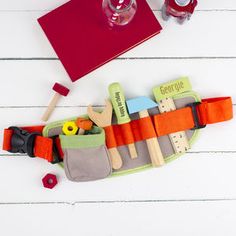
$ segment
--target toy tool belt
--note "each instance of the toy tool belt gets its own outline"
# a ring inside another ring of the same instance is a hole
[[[137,112],[130,115],[130,121],[119,125],[115,114],[112,115],[112,124],[104,127],[103,128],[93,124],[92,128],[83,135],[76,134],[72,135],[66,135],[63,131],[63,126],[68,122],[72,122],[76,121],[77,117],[51,123],[45,126],[21,127],[10,127],[4,130],[4,134],[3,149],[12,153],[25,153],[32,157],[38,157],[43,158],[52,163],[58,163],[65,168],[65,172],[69,180],[76,181],[87,181],[99,179],[114,175],[129,173],[139,170],[161,165],[175,159],[188,150],[195,140],[200,128],[206,128],[206,125],[230,120],[233,116],[231,97],[221,97],[204,99],[200,100],[199,96],[195,92],[191,91],[191,87],[187,79],[180,79],[168,83],[155,88],[153,90],[158,106],[148,110],[148,116],[143,117]],[[164,163],[155,163],[150,151],[155,145],[151,143],[158,143],[160,148],[159,152],[163,158]],[[131,144],[134,147],[137,155],[135,158],[131,158]],[[122,158],[116,162],[116,158],[118,154]],[[83,118],[88,119],[87,114]]]

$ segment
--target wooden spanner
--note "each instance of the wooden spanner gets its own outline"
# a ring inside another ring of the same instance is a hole
[[[113,110],[111,102],[109,100],[105,100],[105,107],[101,113],[97,112],[94,111],[91,105],[88,106],[87,112],[90,119],[99,127],[105,128],[106,127],[110,126],[112,121],[112,110]],[[112,164],[112,168],[115,169],[120,169],[122,166],[122,159],[116,147],[114,147],[108,149],[111,158]]]

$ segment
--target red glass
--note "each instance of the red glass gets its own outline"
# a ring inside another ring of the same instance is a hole
[[[128,24],[133,18],[137,10],[137,5],[136,0],[103,0],[102,8],[105,16],[105,19],[110,27],[119,26],[123,26]]]
[[[165,2],[162,8],[162,17],[164,20],[168,20],[170,16],[172,16],[176,18],[179,23],[182,23],[186,21],[184,20],[189,20],[194,11],[195,8],[197,4],[197,0],[165,0]]]

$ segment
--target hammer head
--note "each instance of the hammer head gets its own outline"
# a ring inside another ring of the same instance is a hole
[[[53,90],[63,96],[67,96],[70,90],[66,87],[62,85],[59,83],[55,83],[53,87]]]
[[[129,111],[129,114],[131,114],[142,111],[153,108],[158,106],[158,104],[154,102],[154,101],[147,97],[141,96],[143,97],[140,97],[132,99],[125,101],[127,102],[127,106]]]

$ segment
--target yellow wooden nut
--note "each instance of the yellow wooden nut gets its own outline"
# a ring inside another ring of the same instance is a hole
[[[65,135],[76,135],[77,131],[78,131],[78,127],[77,127],[75,122],[71,121],[67,121],[69,122],[65,122],[63,126],[62,130]]]

